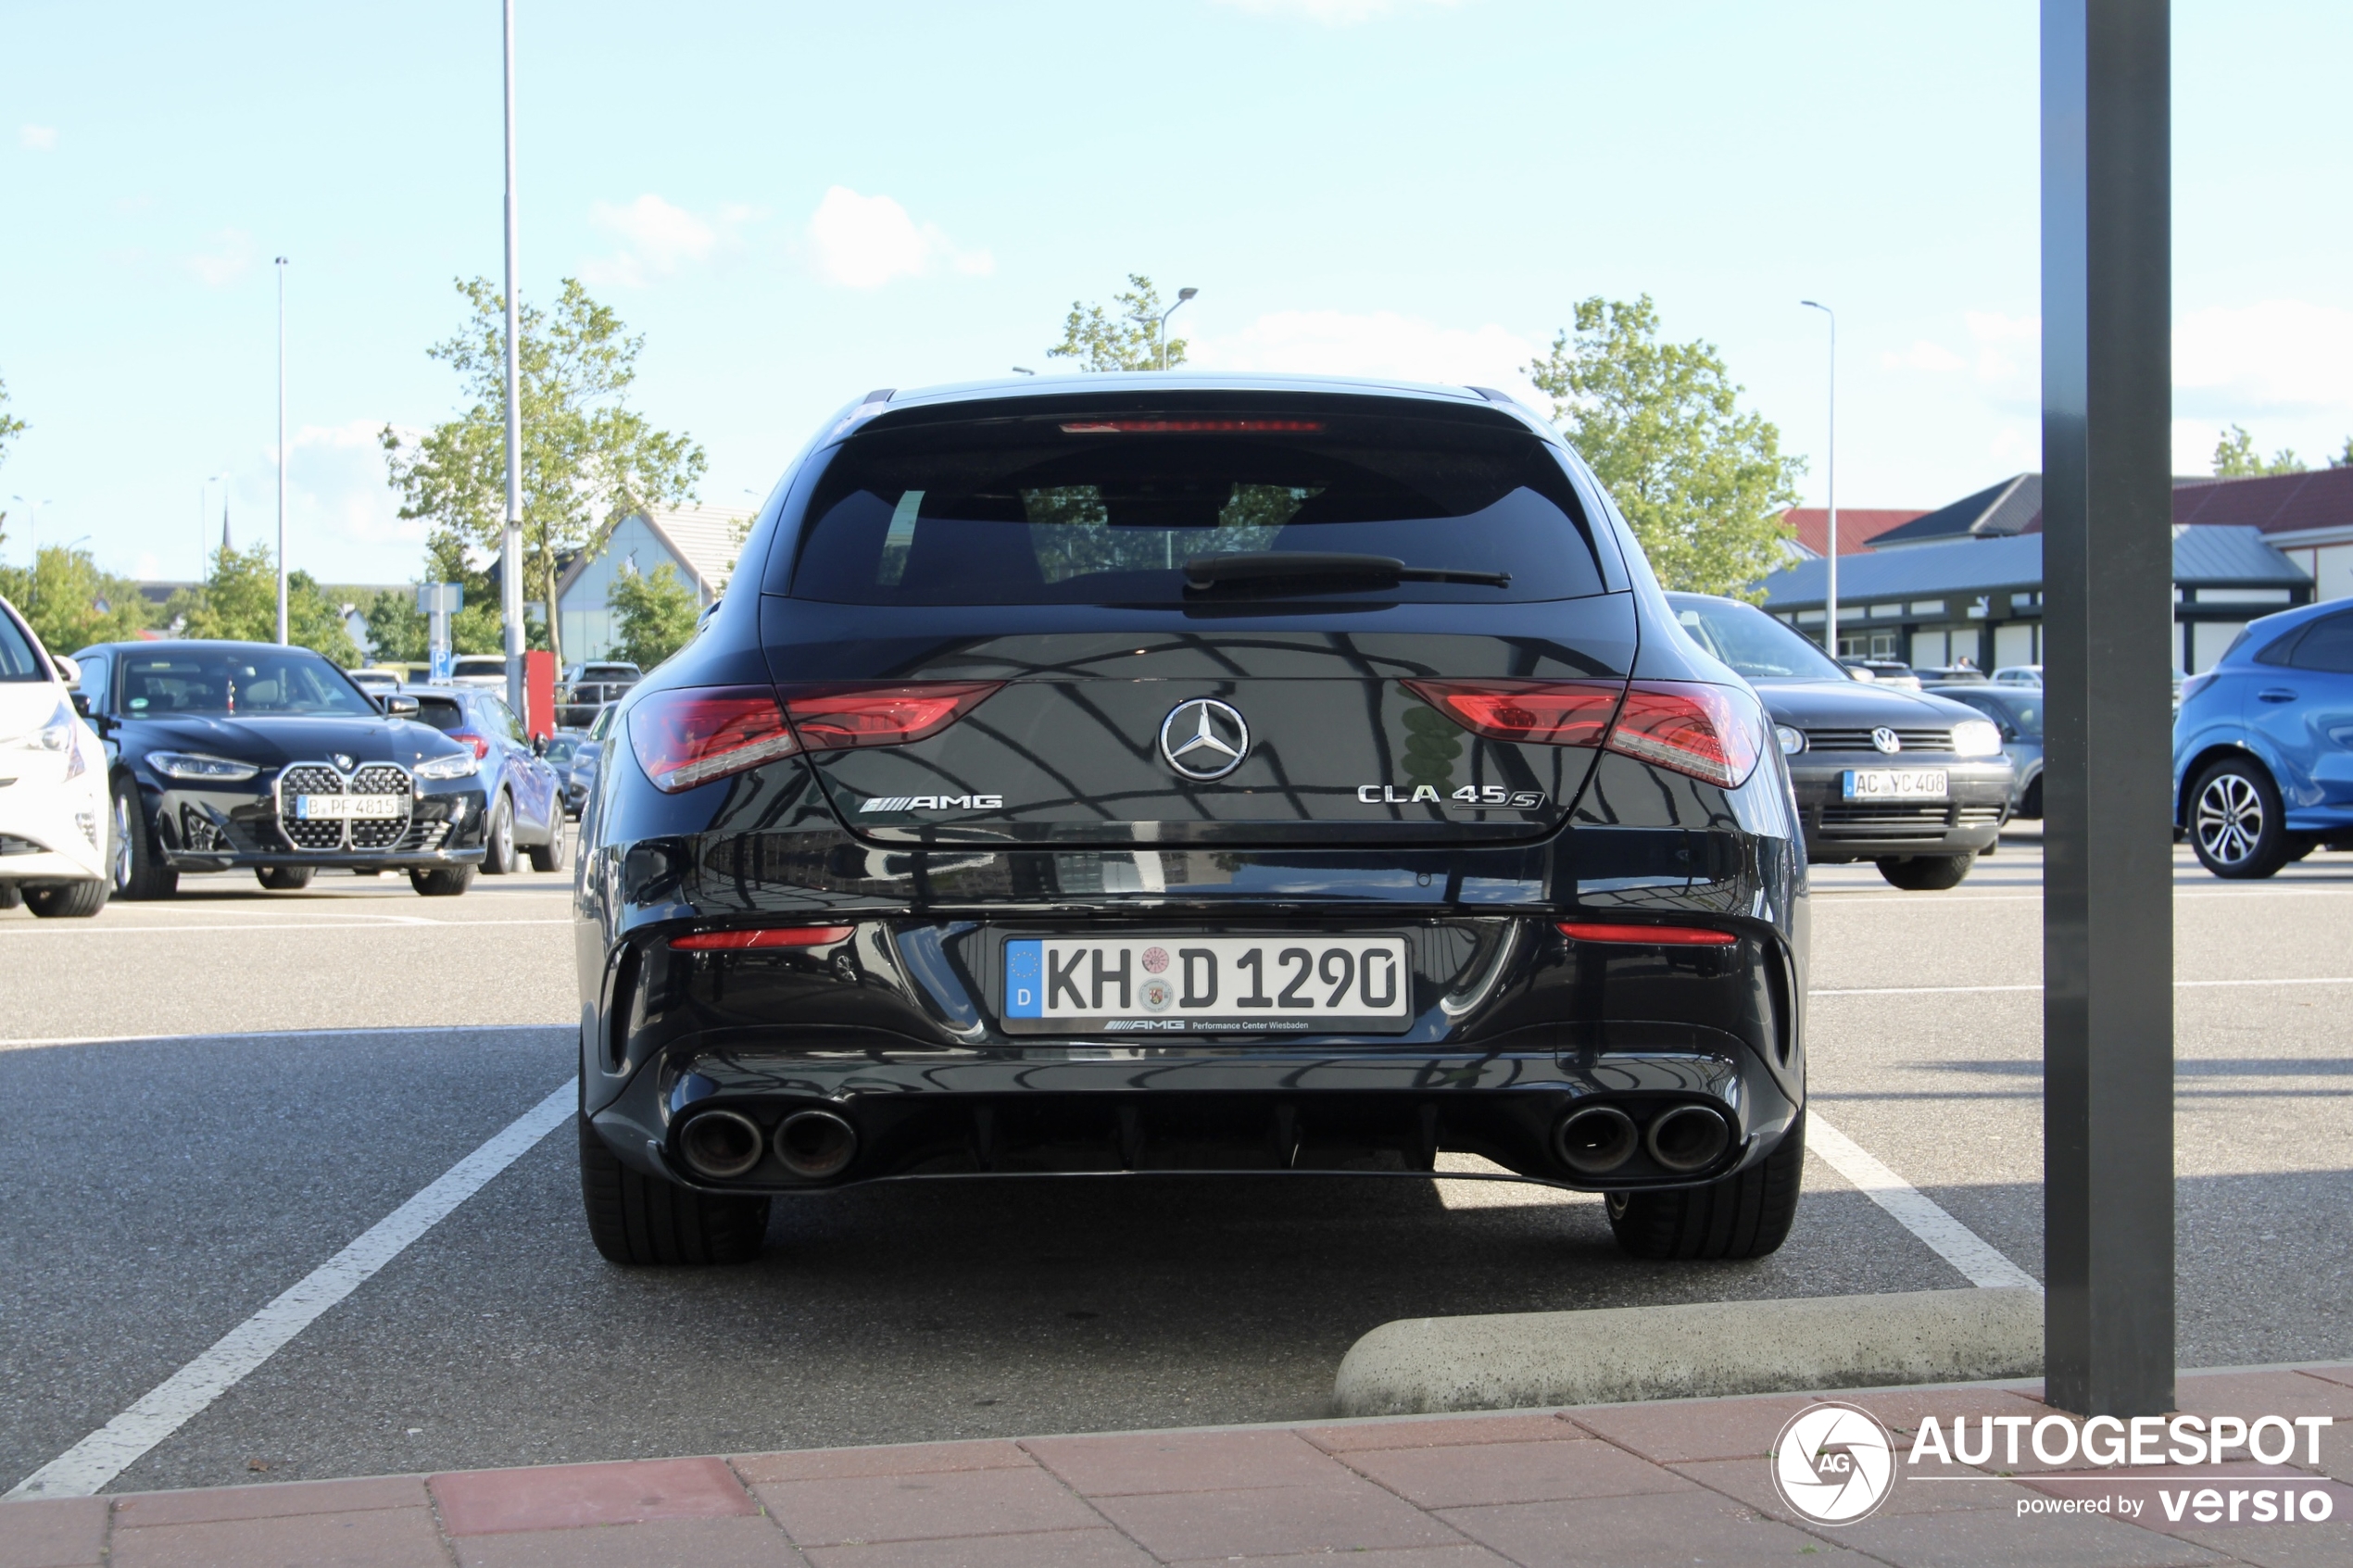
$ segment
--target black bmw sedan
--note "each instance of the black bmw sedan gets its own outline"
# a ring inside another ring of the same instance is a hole
[[[1697,643],[1751,681],[1771,714],[1778,748],[1787,757],[1810,860],[1822,864],[1870,858],[1890,884],[1908,890],[1942,890],[1959,884],[1980,854],[1991,852],[2011,808],[2015,774],[1998,727],[1972,708],[1944,697],[1853,677],[1809,640],[1752,606],[1726,598],[1678,593],[1667,596],[1679,621]]]
[[[813,441],[758,514],[731,589],[697,637],[623,700],[584,822],[579,890],[584,1196],[594,1241],[613,1261],[661,1264],[744,1259],[761,1247],[772,1201],[881,1178],[1171,1171],[1425,1173],[1441,1151],[1473,1151],[1533,1180],[1603,1193],[1620,1245],[1644,1258],[1733,1258],[1773,1251],[1793,1222],[1802,1166],[1807,921],[1803,844],[1772,729],[1747,684],[1680,631],[1623,519],[1548,424],[1497,393],[1152,373],[869,395]]]
[[[112,821],[109,845],[113,896],[135,899],[171,897],[181,872],[251,868],[268,889],[301,888],[320,868],[407,872],[419,894],[462,895],[484,854],[484,797],[472,750],[402,715],[415,712],[414,698],[386,697],[389,713],[314,651],[274,645],[208,640],[98,645],[81,650],[76,705],[102,739],[110,774]]]

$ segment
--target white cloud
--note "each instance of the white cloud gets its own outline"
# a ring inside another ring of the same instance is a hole
[[[895,278],[921,276],[944,264],[957,272],[984,275],[993,270],[993,259],[988,251],[963,252],[953,245],[935,224],[917,224],[900,203],[885,195],[864,196],[844,186],[830,186],[811,219],[808,231],[815,270],[829,281],[856,289],[878,288]]]
[[[2217,307],[2191,312],[2176,323],[2173,343],[2173,375],[2178,406],[2221,420],[2246,414],[2345,414],[2353,408],[2353,311],[2295,300],[2274,300],[2244,307]]]
[[[1254,14],[1299,17],[1328,27],[1349,26],[1403,9],[1434,6],[1452,9],[1465,4],[1466,0],[1214,0],[1218,4]]]
[[[241,230],[228,229],[214,235],[209,248],[186,257],[186,264],[208,287],[223,287],[244,275],[254,262],[256,253],[251,236]]]
[[[1190,345],[1189,362],[1204,369],[1354,376],[1491,386],[1520,397],[1541,409],[1547,405],[1527,379],[1525,366],[1541,354],[1537,345],[1492,323],[1471,329],[1444,327],[1421,319],[1386,311],[1365,314],[1323,310],[1277,312],[1263,316],[1238,333],[1197,339]]]
[[[57,144],[58,133],[56,128],[26,123],[19,129],[19,141],[20,147],[26,150],[44,152],[53,150]]]
[[[2023,372],[2039,384],[2040,316],[2011,317],[1996,312],[1966,312],[1963,321],[1978,348],[1977,373],[1981,382],[1996,383],[2015,380]]]
[[[1901,354],[1886,353],[1881,356],[1882,364],[1888,368],[1910,368],[1935,373],[1945,373],[1963,368],[1967,362],[1963,358],[1939,344],[1922,338],[1915,342],[1908,350]]]
[[[619,205],[599,200],[591,203],[590,219],[596,226],[620,237],[624,247],[613,255],[586,261],[580,268],[584,280],[593,284],[643,287],[654,277],[675,274],[684,263],[705,260],[734,237],[735,230],[753,213],[749,207],[723,206],[711,219],[703,218],[647,192],[629,204]]]

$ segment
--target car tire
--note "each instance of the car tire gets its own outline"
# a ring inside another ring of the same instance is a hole
[[[764,1244],[770,1204],[766,1197],[722,1197],[701,1193],[631,1169],[615,1157],[584,1115],[578,1121],[582,1191],[590,1236],[599,1254],[613,1263],[636,1266],[702,1266],[747,1262],[757,1257]]]
[[[1720,1180],[1695,1187],[1608,1195],[1605,1210],[1619,1248],[1634,1258],[1651,1261],[1717,1261],[1757,1258],[1777,1250],[1786,1239],[1793,1223],[1801,1189],[1805,1142],[1805,1117],[1802,1111],[1776,1148],[1758,1164]]]
[[[564,871],[568,862],[569,834],[568,825],[560,816],[552,826],[548,842],[545,845],[529,847],[526,853],[533,871],[543,872],[559,872]]]
[[[1883,878],[1891,884],[1906,891],[1942,891],[1956,887],[1967,877],[1977,857],[1975,851],[1962,854],[1879,858],[1877,865]]]
[[[416,893],[425,897],[457,897],[468,891],[475,875],[475,868],[470,865],[410,871],[409,879]]]
[[[484,834],[485,853],[480,868],[484,874],[501,875],[514,872],[518,862],[514,829],[514,815],[511,797],[502,792],[492,809]]]
[[[22,901],[34,916],[44,918],[88,918],[97,915],[108,901],[109,886],[102,880],[87,881],[25,888],[22,895]]]
[[[109,834],[109,896],[133,901],[165,899],[175,895],[179,872],[163,863],[135,782],[120,776],[114,781]]]
[[[256,869],[257,880],[265,890],[298,890],[308,886],[314,873],[314,868],[299,866],[264,866]]]
[[[0,910],[10,909],[19,907],[22,902],[22,897],[18,884],[14,882],[0,883]]]
[[[2041,820],[2044,814],[2043,793],[2043,778],[2039,773],[2027,786],[2022,796],[2016,816],[2021,819]]]
[[[2199,860],[2212,874],[2224,879],[2262,879],[2275,874],[2289,859],[2292,848],[2279,791],[2266,770],[2251,758],[2231,757],[2219,760],[2200,774],[2190,794],[2190,840]]]

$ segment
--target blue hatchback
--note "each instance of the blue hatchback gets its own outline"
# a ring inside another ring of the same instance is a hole
[[[2213,668],[2186,681],[2174,729],[2173,772],[2176,821],[2210,872],[2225,878],[2265,878],[2320,846],[2353,847],[2353,607],[2339,601],[2299,608],[2253,621]]]

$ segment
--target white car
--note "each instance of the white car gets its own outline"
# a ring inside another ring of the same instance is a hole
[[[2038,664],[2000,667],[1990,676],[1993,684],[2003,685],[2039,687],[2043,685],[2043,666]]]
[[[75,712],[69,689],[80,674],[70,659],[50,656],[11,604],[0,598],[0,908],[22,903],[39,917],[86,917],[97,914],[107,900],[108,796],[104,754],[95,733]]]
[[[504,655],[459,655],[453,658],[449,684],[459,686],[470,686],[504,693],[507,687],[508,665]]]

